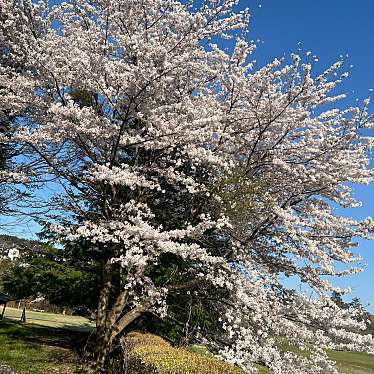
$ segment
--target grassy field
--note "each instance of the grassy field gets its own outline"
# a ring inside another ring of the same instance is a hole
[[[364,353],[357,352],[337,351],[333,351],[331,350],[327,352],[330,359],[336,362],[339,373],[344,374],[374,374],[374,356]],[[305,355],[305,352],[300,351],[299,349],[288,344],[283,343],[282,348],[297,354]]]
[[[75,331],[68,331],[56,328],[47,327],[30,324],[24,324],[12,322],[3,319],[0,323],[0,362],[7,365],[16,371],[17,374],[73,374],[79,362],[80,351],[88,337],[88,333]]]
[[[72,374],[75,370],[87,339],[94,330],[94,326],[92,322],[83,317],[31,311],[26,311],[27,323],[23,324],[16,322],[20,320],[22,311],[14,308],[7,308],[4,316],[6,320],[0,321],[0,363],[4,363],[16,370],[17,374]],[[340,374],[374,374],[374,357],[363,353],[330,351],[329,357],[337,362]],[[268,372],[262,368],[261,374]]]
[[[29,310],[26,310],[26,315],[27,323],[36,324],[49,327],[69,329],[70,330],[87,331],[89,332],[93,330],[95,326],[93,322],[84,317],[41,312],[37,312]],[[7,307],[5,311],[4,318],[19,321],[21,317],[22,313],[22,309],[12,308]]]
[[[374,356],[369,355],[364,353],[352,352],[342,352],[330,351],[329,356],[332,360],[336,361],[338,366],[339,372],[343,374],[374,374]]]

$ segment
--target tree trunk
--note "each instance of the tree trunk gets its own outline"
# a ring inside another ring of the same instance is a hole
[[[112,349],[111,344],[110,346],[109,341],[105,335],[103,336],[97,336],[96,341],[95,352],[95,356],[93,364],[93,368],[95,373],[105,373],[106,371],[107,362]]]
[[[95,346],[94,359],[91,367],[95,373],[105,373],[107,370],[108,360],[113,348],[113,344],[120,333],[131,323],[141,315],[148,310],[150,305],[141,305],[136,307],[124,314],[123,313],[128,303],[129,290],[125,290],[121,291],[112,307],[109,306],[109,296],[112,286],[112,264],[109,259],[104,266],[103,271],[103,283],[100,292],[96,322],[96,342]]]
[[[104,265],[103,270],[103,278],[102,285],[100,291],[96,317],[96,339],[95,344],[94,359],[91,367],[95,373],[105,373],[105,365],[111,350],[109,346],[109,340],[107,336],[107,323],[109,303],[109,297],[112,285],[112,264],[109,258]]]
[[[105,373],[108,362],[109,357],[113,349],[113,344],[118,336],[122,333],[125,328],[131,323],[145,312],[147,311],[147,308],[143,306],[139,306],[131,310],[118,319],[114,324],[107,325],[106,329],[102,330],[101,328],[97,334],[95,352],[95,358],[93,366],[96,373]],[[113,310],[107,312],[107,320],[110,321],[110,317],[113,316]]]

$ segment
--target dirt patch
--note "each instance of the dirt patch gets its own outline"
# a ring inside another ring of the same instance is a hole
[[[4,364],[0,363],[0,374],[16,374],[11,368]]]

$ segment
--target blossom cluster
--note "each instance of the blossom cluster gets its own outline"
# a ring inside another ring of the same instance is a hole
[[[235,12],[239,0],[207,0],[199,9],[175,0],[109,1],[72,0],[50,7],[47,2],[0,0],[0,42],[17,65],[0,66],[0,110],[18,115],[11,144],[22,144],[24,155],[34,173],[47,182],[53,174],[65,193],[60,209],[65,225],[52,227],[66,240],[86,240],[106,252],[110,263],[121,265],[126,278],[123,288],[128,291],[127,306],[144,308],[163,316],[167,311],[167,286],[156,286],[147,275],[147,267],[157,264],[163,254],[174,254],[189,264],[189,274],[207,283],[230,291],[229,299],[224,303],[220,323],[225,338],[216,341],[210,337],[207,342],[223,358],[239,365],[249,372],[255,371],[253,362],[263,362],[275,373],[336,373],[336,368],[326,355],[325,348],[374,351],[374,339],[361,333],[365,324],[356,320],[352,311],[342,310],[329,299],[329,292],[337,289],[327,277],[357,272],[354,238],[369,238],[374,226],[371,218],[361,221],[336,215],[333,206],[354,207],[359,203],[354,199],[351,184],[369,184],[373,178],[369,157],[372,141],[362,130],[373,127],[367,99],[361,107],[341,108],[335,103],[345,97],[335,93],[337,85],[346,77],[341,60],[316,77],[310,63],[293,54],[290,63],[277,59],[256,70],[251,60],[255,45],[246,41],[248,10]],[[316,292],[315,298],[284,288],[281,276],[296,276]],[[281,350],[280,338],[311,353],[303,357]],[[219,39],[233,44],[232,52],[221,49]],[[209,246],[211,235],[219,245],[219,251]]]

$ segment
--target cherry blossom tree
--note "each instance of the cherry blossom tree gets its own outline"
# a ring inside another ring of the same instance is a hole
[[[97,336],[96,369],[104,371],[114,342],[140,316],[150,312],[162,318],[167,315],[170,292],[192,290],[191,303],[204,296],[217,315],[217,334],[197,337],[224,359],[237,364],[248,372],[256,371],[252,363],[262,362],[274,373],[338,373],[325,353],[326,347],[374,352],[373,337],[352,331],[365,330],[366,325],[352,310],[342,309],[329,298],[330,292],[338,290],[328,278],[357,272],[354,238],[368,238],[374,226],[371,218],[361,221],[335,215],[333,206],[354,207],[358,205],[352,195],[352,183],[371,183],[372,173],[369,167],[371,140],[362,130],[372,127],[367,100],[359,107],[343,108],[335,89],[346,76],[340,60],[320,74],[314,74],[308,56],[293,55],[289,63],[277,59],[256,70],[250,56],[256,46],[247,42],[248,10],[236,11],[238,0],[205,0],[201,6],[170,0],[73,0],[50,7],[46,2],[0,0],[0,43],[12,60],[21,63],[25,69],[2,65],[0,69],[0,109],[16,115],[16,129],[10,144],[22,145],[24,159],[32,166],[35,180],[41,184],[54,178],[61,186],[50,202],[59,216],[51,229],[65,240],[89,243],[103,257],[103,272],[97,316]],[[177,285],[165,278],[157,283],[150,274],[166,255],[184,264]],[[282,283],[283,276],[296,276],[315,291],[315,298],[287,289]],[[301,356],[281,349],[282,338],[310,354]]]
[[[22,154],[22,145],[18,144],[11,144],[11,139],[13,135],[15,123],[19,114],[17,110],[12,109],[3,106],[0,115],[0,135],[2,140],[0,142],[0,211],[3,216],[17,214],[19,206],[19,202],[23,200],[27,195],[24,186],[28,181],[28,177],[31,171],[28,167],[20,162],[14,160]],[[21,61],[11,58],[11,46],[0,43],[0,66],[3,68],[9,68],[20,72],[24,69]],[[2,24],[6,21],[5,14],[0,15],[0,23]],[[0,85],[0,90],[2,91],[6,88]],[[3,222],[0,223],[1,227],[4,228]]]

